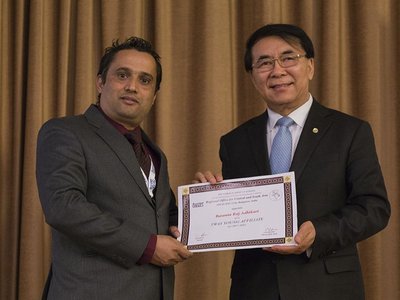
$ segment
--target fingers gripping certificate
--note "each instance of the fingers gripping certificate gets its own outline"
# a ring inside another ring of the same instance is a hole
[[[178,226],[181,233],[180,241],[193,252],[225,250],[268,247],[274,245],[295,245],[294,237],[297,232],[297,208],[294,172],[273,175],[226,180],[216,184],[207,183],[178,186],[178,197],[179,217]]]

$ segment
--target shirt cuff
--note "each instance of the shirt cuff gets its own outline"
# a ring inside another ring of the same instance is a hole
[[[153,234],[152,234],[143,253],[141,257],[137,262],[138,265],[142,265],[145,264],[150,263],[155,251],[157,239],[157,235]]]

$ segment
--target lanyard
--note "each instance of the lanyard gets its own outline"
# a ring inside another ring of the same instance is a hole
[[[146,185],[147,188],[149,193],[152,198],[154,197],[154,190],[156,187],[156,174],[154,165],[152,159],[151,160],[151,165],[148,179],[147,177],[143,170],[141,169]]]

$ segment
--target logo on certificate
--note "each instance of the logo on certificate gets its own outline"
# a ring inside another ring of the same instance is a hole
[[[281,200],[282,196],[281,191],[277,190],[272,190],[269,195],[270,199],[273,201],[277,201]]]
[[[198,203],[193,202],[192,204],[192,208],[196,208],[203,207],[204,206],[204,202],[196,202]]]

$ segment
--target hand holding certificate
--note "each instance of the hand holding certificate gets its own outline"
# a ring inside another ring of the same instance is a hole
[[[216,184],[203,183],[187,185],[178,187],[178,196],[179,218],[178,226],[181,233],[180,241],[193,252],[269,247],[275,245],[295,245],[294,237],[297,232],[297,214],[295,180],[294,173],[290,172],[276,175],[243,178],[223,181]]]

